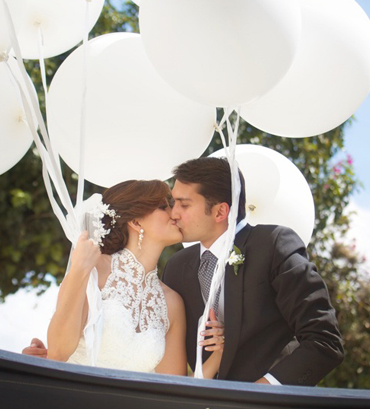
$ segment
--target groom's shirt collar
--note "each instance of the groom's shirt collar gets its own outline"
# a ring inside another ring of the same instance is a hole
[[[204,251],[208,250],[219,259],[222,254],[222,251],[224,247],[224,243],[226,238],[227,231],[225,231],[222,235],[218,237],[214,243],[209,247],[211,248],[206,248],[201,242],[200,247],[200,255],[201,257],[204,252]]]

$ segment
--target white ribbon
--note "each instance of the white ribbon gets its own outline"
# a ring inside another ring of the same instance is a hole
[[[204,336],[200,336],[200,332],[205,329],[210,309],[214,303],[217,292],[224,280],[226,263],[232,250],[236,232],[236,222],[238,214],[239,200],[240,192],[241,188],[238,170],[238,165],[235,159],[235,150],[239,124],[240,113],[240,108],[237,109],[237,119],[233,130],[229,118],[231,111],[233,110],[225,109],[224,117],[216,129],[220,134],[224,147],[226,156],[230,165],[231,175],[232,203],[228,219],[228,228],[222,253],[218,260],[212,280],[208,300],[206,303],[203,315],[200,317],[197,338],[197,342],[196,365],[194,375],[195,378],[203,378],[202,361],[202,355],[203,347],[199,345],[200,341],[204,340]],[[222,124],[226,121],[229,139],[229,147],[226,146],[226,141],[221,128]],[[244,219],[238,228],[240,229],[246,225],[247,221]]]
[[[28,103],[27,99],[19,82],[8,63],[5,63],[12,77],[13,81],[17,84],[22,101],[29,128],[33,137],[37,148],[39,152],[42,163],[42,172],[46,190],[53,210],[59,221],[68,239],[72,242],[77,242],[76,238],[72,231],[76,229],[76,225],[72,218],[68,224],[63,213],[56,201],[54,197],[51,183],[51,179],[53,181],[57,191],[62,194],[56,182],[57,178],[52,167],[49,155],[35,130],[35,126],[31,112],[31,108]]]
[[[13,76],[19,87],[28,123],[37,148],[39,151],[43,166],[46,166],[49,174],[60,193],[59,197],[63,205],[67,212],[73,215],[73,206],[68,192],[51,147],[49,138],[36,96],[35,97],[34,92],[26,70],[24,66],[18,41],[16,35],[10,12],[8,7],[7,0],[2,0],[7,21],[8,29],[11,40],[11,43],[16,56],[17,62],[24,81],[31,104],[30,106],[23,90],[13,73]],[[42,143],[38,133],[34,130],[35,128],[33,121],[32,110],[35,114],[46,149],[42,150]],[[72,216],[72,221],[76,227],[76,220]],[[48,157],[49,160],[46,164],[45,155]],[[48,191],[50,201],[52,192]],[[12,68],[8,65],[10,72]]]
[[[98,271],[94,268],[90,274],[86,292],[89,308],[87,322],[84,329],[84,336],[87,356],[90,361],[92,366],[96,366],[98,354],[100,346],[102,333],[102,302],[101,293],[98,284]],[[93,210],[97,209],[102,202],[102,195],[98,194],[93,194],[90,198],[75,206],[75,213],[79,226],[79,231],[87,230],[90,237],[93,237],[94,226],[89,222],[90,218],[86,216]],[[69,261],[67,265],[71,265]],[[66,273],[67,275],[69,270],[68,269]]]
[[[42,30],[40,25],[38,25],[38,45],[39,59],[41,76],[45,99],[45,105],[46,111],[47,113],[48,101],[48,94],[46,76],[45,63],[43,50],[44,42],[43,37]]]

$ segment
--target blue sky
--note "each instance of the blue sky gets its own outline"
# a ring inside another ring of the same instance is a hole
[[[353,195],[349,209],[356,211],[357,215],[353,217],[352,228],[347,238],[354,240],[358,252],[366,257],[365,270],[368,276],[370,272],[370,171],[370,94],[354,114],[354,120],[351,125],[346,127],[345,134],[345,148],[348,153],[351,154],[354,160],[354,167],[357,178],[361,180],[364,186],[361,191]],[[370,19],[370,0],[357,0],[357,2],[363,9]]]
[[[354,203],[362,208],[370,210],[370,94],[354,115],[355,119],[351,126],[346,127],[345,138],[345,142],[346,150],[353,156],[354,162],[354,166],[357,177],[364,183],[364,189],[359,194],[355,194],[353,198]],[[370,18],[370,0],[357,0],[357,3],[360,5]]]

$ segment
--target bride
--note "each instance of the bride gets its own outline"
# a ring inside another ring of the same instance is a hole
[[[108,189],[103,193],[102,202],[85,215],[94,230],[93,234],[82,233],[71,258],[71,267],[60,287],[56,310],[48,328],[48,358],[78,364],[91,365],[88,356],[84,329],[88,320],[89,308],[86,293],[90,272],[96,267],[102,303],[102,325],[100,345],[97,355],[97,366],[119,369],[180,375],[186,375],[187,363],[185,348],[186,323],[184,305],[180,296],[160,281],[157,275],[157,264],[161,253],[166,246],[181,242],[182,235],[171,215],[170,201],[171,195],[168,185],[160,181],[132,181],[121,183]],[[209,327],[205,332],[210,338],[203,341],[203,345],[213,353],[203,366],[204,378],[213,378],[218,371],[223,351],[222,339],[223,329],[211,311]]]

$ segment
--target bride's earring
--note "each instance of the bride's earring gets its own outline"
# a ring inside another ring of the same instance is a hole
[[[138,248],[141,250],[142,247],[141,246],[143,239],[144,234],[144,230],[141,228],[139,232]]]

